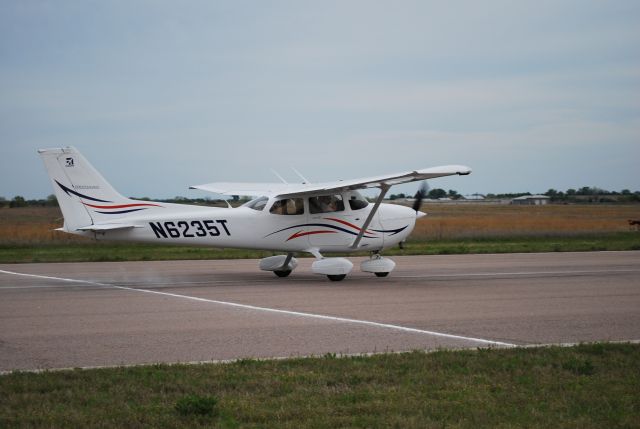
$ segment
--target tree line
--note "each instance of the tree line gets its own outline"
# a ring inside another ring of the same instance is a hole
[[[628,189],[624,189],[620,191],[610,191],[596,187],[583,187],[578,189],[571,188],[564,191],[559,191],[555,189],[550,189],[541,194],[549,197],[551,202],[640,202],[640,191],[632,191]],[[441,199],[447,199],[456,200],[466,198],[455,190],[445,190],[440,188],[430,189],[425,198],[434,200]],[[520,193],[500,193],[474,194],[473,197],[481,197],[487,199],[511,199],[523,196],[529,196],[534,194],[528,192]],[[393,200],[409,198],[418,198],[417,194],[413,196],[400,193],[390,195],[389,199]]]
[[[626,189],[619,191],[610,191],[595,187],[584,187],[577,189],[570,188],[565,191],[559,191],[551,188],[541,195],[549,196],[551,202],[598,203],[619,203],[640,202],[640,191],[633,191]],[[58,205],[56,196],[52,194],[43,199],[27,199],[18,195],[9,200],[4,197],[0,196],[0,208],[35,207],[54,207]],[[206,198],[189,198],[181,196],[167,199],[151,199],[147,197],[136,198],[140,200],[184,204],[193,204],[209,206],[215,206],[226,205],[225,201]],[[445,190],[440,188],[430,189],[425,198],[434,200],[443,199],[456,200],[466,198],[455,190]],[[474,194],[475,198],[479,196],[488,199],[511,199],[532,194],[528,192],[521,193],[502,193]],[[418,198],[417,194],[412,196],[404,193],[392,194],[387,198],[393,200],[411,198]],[[249,199],[232,196],[230,203],[234,206],[244,203]]]

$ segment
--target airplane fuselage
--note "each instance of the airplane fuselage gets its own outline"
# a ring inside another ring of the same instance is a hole
[[[91,237],[101,241],[119,241],[227,248],[246,248],[290,252],[302,252],[311,249],[334,252],[376,251],[396,245],[405,239],[415,227],[416,212],[408,207],[390,204],[381,204],[356,249],[351,247],[371,209],[372,204],[354,211],[348,204],[342,210],[323,213],[310,213],[308,199],[304,198],[304,210],[302,214],[286,215],[272,213],[270,209],[278,200],[271,197],[261,211],[244,206],[233,208],[221,208],[159,203],[144,208],[144,215],[127,217],[127,223],[135,224],[134,228],[99,231],[67,231]],[[102,208],[103,213],[108,209]]]

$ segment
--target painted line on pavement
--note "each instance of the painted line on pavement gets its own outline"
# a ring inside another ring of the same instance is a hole
[[[361,325],[394,330],[411,333],[423,334],[433,336],[458,340],[471,341],[483,344],[510,347],[516,347],[515,344],[478,338],[450,334],[384,323],[326,315],[263,307],[224,301],[215,300],[153,290],[145,289],[140,289],[85,280],[81,280],[15,272],[0,270],[0,273],[29,277],[102,286],[106,286],[118,289],[171,297],[190,300],[198,302],[203,302],[257,311],[323,320]]]

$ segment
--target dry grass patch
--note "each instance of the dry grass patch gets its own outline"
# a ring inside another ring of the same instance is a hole
[[[419,220],[412,236],[416,239],[439,239],[541,236],[566,236],[592,234],[604,234],[629,231],[628,219],[640,219],[640,205],[549,205],[543,206],[477,205],[432,204],[423,206],[423,211],[429,215]]]
[[[62,213],[58,207],[25,207],[23,208],[6,208],[0,209],[0,244],[33,244],[83,242],[88,242],[85,238],[61,232],[55,230],[63,225]]]

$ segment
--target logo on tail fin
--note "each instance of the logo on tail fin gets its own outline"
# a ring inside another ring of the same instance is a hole
[[[63,185],[59,182],[56,179],[55,181],[65,193],[69,196],[72,194],[77,196],[81,198],[93,201],[100,202],[109,203],[113,201],[111,201],[103,200],[95,198],[82,194],[71,189]]]
[[[66,160],[66,167],[74,167],[74,159],[71,157],[67,157]]]

